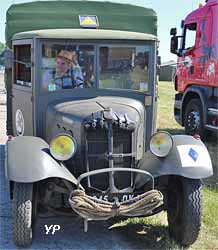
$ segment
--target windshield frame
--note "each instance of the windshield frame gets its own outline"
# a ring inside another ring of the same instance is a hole
[[[39,93],[44,94],[48,94],[41,88],[42,82],[41,76],[42,68],[42,49],[44,44],[48,43],[52,44],[53,43],[59,44],[57,43],[63,44],[70,43],[71,45],[86,46],[93,46],[94,50],[94,71],[95,76],[94,83],[92,89],[109,90],[117,91],[134,92],[142,92],[139,90],[130,89],[114,88],[100,88],[99,84],[100,72],[100,47],[105,46],[116,47],[120,46],[124,48],[126,47],[141,46],[147,47],[148,49],[149,60],[148,65],[148,91],[145,93],[152,93],[154,88],[155,80],[154,78],[155,66],[154,62],[157,62],[153,58],[155,51],[155,41],[147,40],[143,41],[123,40],[110,40],[112,41],[104,40],[88,40],[80,41],[82,40],[60,39],[56,39],[42,38],[37,46],[40,52],[37,57],[38,57],[38,64],[39,66],[37,70],[39,75],[38,79],[40,84],[37,84],[36,89],[38,89]],[[62,89],[63,92],[67,91],[68,92],[73,90],[71,89]],[[49,92],[50,95],[56,92],[61,92],[58,90],[53,92]],[[88,88],[81,88],[80,91],[82,91]]]

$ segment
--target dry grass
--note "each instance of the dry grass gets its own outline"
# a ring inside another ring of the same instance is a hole
[[[135,249],[183,249],[168,237],[167,214],[163,212],[150,218],[136,218],[123,221],[113,226],[114,230],[118,230],[121,234],[127,240],[133,239],[134,241]],[[200,250],[198,249],[207,250],[218,250],[218,180],[214,178],[207,181],[214,184],[212,184],[205,187],[203,192],[204,196],[203,204],[204,202],[203,218],[201,231],[198,240],[188,249],[193,250]],[[159,82],[159,93],[158,118],[159,130],[166,130],[173,134],[184,134],[184,129],[174,120],[173,111],[174,97],[175,93],[173,84],[169,82]],[[206,143],[206,144],[211,156],[216,175],[217,173],[218,166],[217,151],[217,143]]]

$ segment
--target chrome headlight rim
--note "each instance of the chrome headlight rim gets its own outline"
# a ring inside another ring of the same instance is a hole
[[[78,147],[76,139],[72,136],[66,133],[59,133],[61,134],[57,134],[51,141],[49,145],[49,149],[51,154],[56,160],[61,161],[66,161],[72,158],[75,154],[77,150],[77,146]],[[67,157],[63,157],[59,155],[59,156],[55,153],[53,152],[52,148],[52,144],[54,141],[55,140],[59,137],[61,136],[65,136],[71,139],[74,147],[74,149],[71,154],[70,153]]]
[[[152,154],[160,158],[163,158],[170,154],[171,150],[172,151],[174,143],[173,140],[172,136],[169,132],[165,131],[159,131],[155,133],[151,136],[149,144],[149,148]],[[170,149],[164,154],[158,154],[156,151],[155,153],[151,146],[152,142],[152,138],[153,140],[155,136],[160,135],[158,134],[163,134],[167,135],[170,140],[171,144]]]

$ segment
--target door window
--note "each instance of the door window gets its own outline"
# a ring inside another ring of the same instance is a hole
[[[190,23],[192,24],[187,24],[185,27],[185,37],[183,45],[183,50],[184,52],[189,50],[193,48],[195,46],[196,36],[197,27],[197,23]]]
[[[14,48],[14,84],[23,86],[30,87],[32,86],[31,81],[31,45],[15,45]]]

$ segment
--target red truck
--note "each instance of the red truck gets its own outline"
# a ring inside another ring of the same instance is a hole
[[[218,132],[218,0],[207,0],[205,5],[199,5],[199,8],[192,12],[181,22],[182,34],[181,36],[177,36],[177,28],[172,28],[170,33],[172,37],[171,40],[171,53],[176,54],[178,58],[175,80],[175,89],[178,93],[175,95],[174,116],[178,123],[185,127],[186,133],[190,135],[198,134],[205,139],[209,131]]]

